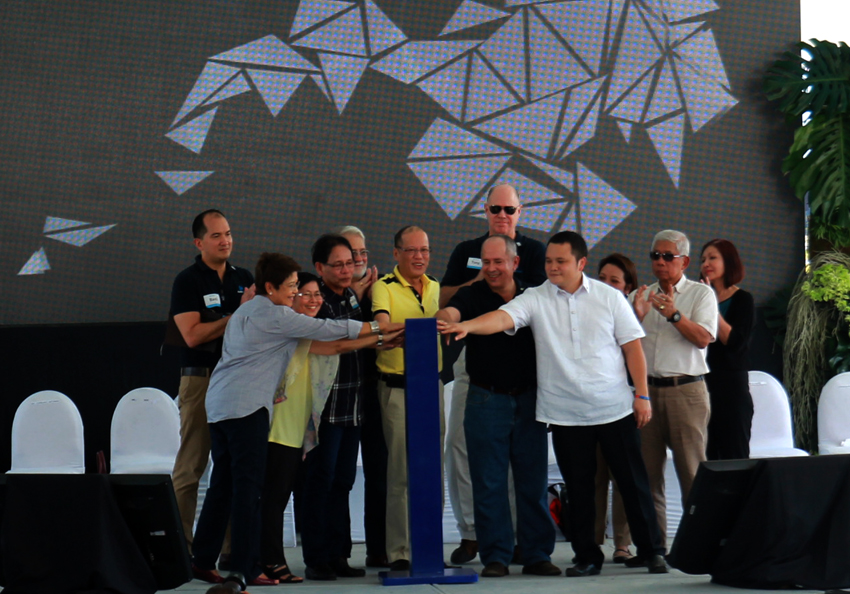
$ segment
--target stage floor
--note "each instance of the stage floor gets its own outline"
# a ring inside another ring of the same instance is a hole
[[[501,594],[560,594],[566,591],[600,594],[715,594],[733,592],[731,588],[710,583],[710,575],[688,575],[672,569],[667,575],[650,575],[643,569],[630,569],[609,562],[613,551],[613,545],[609,541],[604,547],[606,554],[606,562],[600,575],[584,578],[548,577],[525,576],[521,574],[522,566],[511,565],[511,575],[501,578],[480,578],[478,583],[459,585],[420,585],[385,587],[379,584],[376,569],[368,569],[366,578],[350,579],[340,579],[334,582],[324,582],[306,581],[301,584],[270,587],[252,587],[248,590],[253,594],[308,590],[316,593],[339,594],[375,593],[388,591],[421,594],[440,592],[481,592]],[[569,543],[558,541],[551,560],[563,570],[569,566],[573,553]],[[287,559],[295,574],[303,576],[304,565],[301,555],[301,548],[286,548]],[[204,594],[211,585],[195,580],[175,590],[168,591],[183,594]],[[359,544],[354,546],[350,562],[352,566],[362,567],[365,559],[365,545]],[[477,560],[464,566],[479,572],[484,566]],[[444,558],[448,559],[456,545],[447,543],[444,547]]]

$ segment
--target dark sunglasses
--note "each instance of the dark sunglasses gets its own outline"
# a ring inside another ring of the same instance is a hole
[[[684,258],[686,255],[678,255],[667,252],[662,253],[657,251],[652,251],[649,255],[652,261],[656,261],[662,259],[666,262],[671,262],[677,258]]]
[[[519,208],[515,206],[509,206],[491,205],[488,210],[494,215],[498,215],[503,209],[507,215],[514,215]]]

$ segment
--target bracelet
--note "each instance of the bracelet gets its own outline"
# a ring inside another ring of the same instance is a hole
[[[373,320],[373,321],[369,322],[372,334],[379,334],[380,332],[380,326],[378,322]]]
[[[379,333],[378,336],[378,340],[376,344],[376,347],[381,347],[383,344],[383,338],[384,340],[383,334]]]
[[[650,400],[649,396],[643,395],[637,395],[636,393],[635,397],[636,399],[640,399],[648,401]]]

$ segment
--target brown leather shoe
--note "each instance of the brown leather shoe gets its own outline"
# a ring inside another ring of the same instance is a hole
[[[503,577],[510,574],[508,567],[499,562],[491,562],[486,565],[479,575],[482,577]]]
[[[467,563],[475,559],[478,553],[478,544],[476,540],[472,540],[462,539],[460,544],[452,553],[450,559],[452,564],[456,564],[457,565]]]

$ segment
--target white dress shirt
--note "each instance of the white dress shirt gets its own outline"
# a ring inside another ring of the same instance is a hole
[[[646,358],[648,375],[655,377],[672,377],[684,375],[696,376],[706,374],[709,370],[706,360],[707,349],[700,349],[684,337],[673,324],[652,307],[641,323],[646,334],[643,342],[643,347]],[[684,316],[706,329],[711,336],[711,342],[715,341],[718,316],[718,307],[715,294],[711,287],[705,284],[688,280],[684,275],[674,286],[675,308]],[[649,293],[662,291],[657,282],[647,288],[643,298],[648,298]],[[630,294],[630,302],[636,298],[636,292]]]
[[[505,332],[512,334],[522,327],[530,326],[534,335],[538,381],[536,419],[541,422],[569,426],[599,425],[616,421],[632,413],[633,397],[628,381],[621,345],[643,337],[644,333],[624,295],[610,286],[582,275],[582,284],[573,295],[548,282],[526,291],[500,308],[510,315],[515,327]]]

